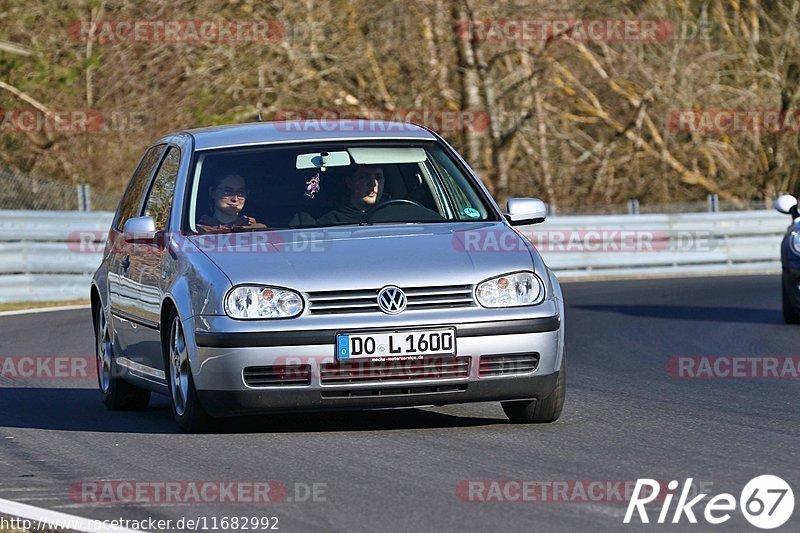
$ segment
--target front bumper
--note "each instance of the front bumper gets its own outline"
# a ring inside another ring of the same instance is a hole
[[[411,377],[371,379],[371,373],[364,379],[346,383],[325,381],[323,368],[335,364],[336,333],[357,330],[385,330],[393,327],[383,327],[275,331],[267,332],[253,328],[233,331],[220,328],[186,329],[192,332],[197,349],[196,362],[192,367],[195,384],[201,403],[209,413],[216,416],[307,410],[364,409],[539,398],[547,397],[555,386],[563,354],[563,326],[559,314],[549,316],[521,317],[492,321],[427,324],[418,327],[455,327],[457,332],[457,356],[462,361],[469,361],[468,370],[458,377],[424,374]],[[309,381],[304,385],[289,384],[250,386],[244,381],[244,368],[282,365],[307,365],[310,369]],[[500,374],[484,375],[480,363],[499,356],[510,356],[534,353],[538,361],[533,370],[511,368]]]
[[[418,384],[386,385],[373,389],[384,393],[366,396],[326,398],[323,390],[310,388],[290,390],[258,389],[234,391],[216,391],[208,390],[198,391],[202,405],[212,416],[229,416],[262,413],[280,413],[285,412],[391,408],[522,399],[537,399],[547,397],[555,387],[558,376],[557,372],[549,374],[498,379],[470,380],[459,384],[452,382],[443,383],[434,391],[434,386]]]

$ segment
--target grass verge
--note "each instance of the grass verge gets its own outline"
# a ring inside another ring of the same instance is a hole
[[[77,299],[75,300],[49,301],[25,302],[16,302],[0,303],[0,311],[8,311],[28,309],[66,306],[79,305],[89,305],[90,301],[87,299]],[[5,533],[2,529],[0,533]]]

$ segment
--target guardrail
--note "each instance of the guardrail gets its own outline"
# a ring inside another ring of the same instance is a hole
[[[780,243],[790,221],[789,217],[770,210],[755,211],[704,213],[552,217],[541,224],[525,228],[523,232],[533,240],[548,265],[563,279],[595,277],[632,277],[654,275],[677,275],[780,272]]]
[[[536,244],[548,265],[563,279],[668,275],[780,272],[780,241],[790,221],[788,216],[765,210],[761,211],[645,215],[555,216],[540,224],[522,228],[522,232]],[[87,299],[90,276],[102,259],[102,243],[81,244],[80,239],[91,235],[104,236],[114,215],[109,212],[71,212],[0,210],[0,302]]]
[[[89,280],[102,259],[102,251],[76,253],[76,245],[80,245],[80,233],[103,235],[109,228],[114,214],[109,212],[70,212],[30,210],[0,210],[0,302],[27,301],[50,301],[88,299]]]

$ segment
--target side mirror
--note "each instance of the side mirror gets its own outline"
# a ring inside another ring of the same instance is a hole
[[[128,219],[125,223],[123,229],[123,236],[126,242],[130,243],[147,244],[155,244],[157,232],[154,219],[149,216],[142,216]]]
[[[798,215],[797,211],[798,201],[793,195],[785,194],[780,196],[775,200],[774,204],[774,208],[779,212],[785,214],[789,214],[793,216],[793,217],[797,217]]]
[[[507,212],[505,216],[508,221],[512,226],[541,223],[545,220],[547,212],[546,204],[542,200],[535,198],[510,198],[507,203]]]

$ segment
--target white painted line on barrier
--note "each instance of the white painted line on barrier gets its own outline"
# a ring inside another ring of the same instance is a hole
[[[35,308],[19,310],[1,311],[0,316],[7,316],[27,314],[34,314],[48,312],[84,309],[89,309],[91,304],[81,304],[79,305],[59,306]]]
[[[662,272],[652,273],[643,272],[634,274],[604,274],[596,273],[589,275],[577,274],[573,272],[567,273],[554,272],[560,284],[568,283],[573,284],[588,282],[621,281],[674,280],[675,279],[698,278],[737,277],[743,277],[764,276],[774,277],[780,275],[780,269],[775,270],[749,270],[725,272],[701,272],[697,271],[666,273]]]
[[[0,515],[32,521],[32,530],[41,530],[48,527],[83,533],[109,532],[126,533],[139,533],[138,530],[134,530],[113,526],[100,520],[75,516],[8,500],[0,499]]]

